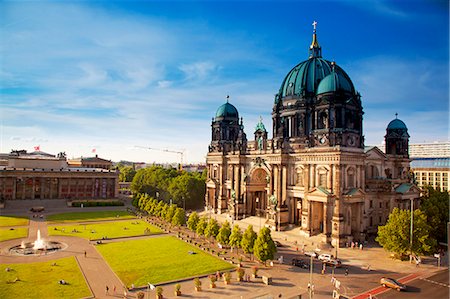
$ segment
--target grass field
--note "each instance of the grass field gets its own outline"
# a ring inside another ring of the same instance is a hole
[[[153,284],[168,281],[199,275],[211,273],[221,270],[232,269],[232,265],[209,254],[202,251],[197,248],[174,237],[158,237],[142,240],[136,240],[121,242],[110,243],[97,246],[97,248],[115,272],[126,285],[144,286],[149,282]],[[195,254],[189,254],[189,250],[197,253]]]
[[[12,239],[27,237],[28,235],[28,228],[26,227],[17,227],[12,230],[9,228],[0,228],[0,242]]]
[[[28,217],[16,216],[0,216],[0,227],[22,226],[28,225],[29,224],[29,220]]]
[[[73,224],[74,225],[66,224],[57,225],[55,224],[48,226],[48,234],[53,235],[74,236],[89,239],[100,239],[104,237],[113,238],[123,237],[144,235],[147,227],[149,230],[149,234],[157,234],[163,232],[158,228],[147,223],[143,220],[135,220],[110,221],[101,223]]]
[[[93,221],[111,220],[115,219],[117,220],[128,219],[132,219],[137,217],[126,211],[97,211],[95,212],[77,212],[56,214],[47,216],[46,218],[47,222],[62,223]]]
[[[70,257],[53,261],[45,262],[22,264],[0,264],[0,298],[4,299],[13,298],[81,298],[91,296],[91,293],[74,258]],[[69,283],[65,286],[58,283],[62,279]],[[5,271],[6,268],[11,268],[9,272]],[[56,266],[51,265],[56,261]]]

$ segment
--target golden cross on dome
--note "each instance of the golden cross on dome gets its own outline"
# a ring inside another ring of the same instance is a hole
[[[398,113],[395,113],[396,118],[397,120]]]
[[[227,100],[227,104],[229,101],[230,96],[228,94],[226,98]]]
[[[314,33],[316,30],[317,22],[315,21],[313,21],[312,26],[313,24]]]

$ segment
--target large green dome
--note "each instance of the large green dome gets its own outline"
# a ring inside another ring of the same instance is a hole
[[[228,118],[232,117],[233,118],[237,118],[239,117],[237,109],[231,104],[227,102],[226,103],[220,106],[217,110],[216,114],[216,118],[223,118],[227,117]]]
[[[321,91],[329,91],[337,87],[353,93],[354,92],[354,88],[350,78],[343,69],[331,62],[320,57],[312,57],[307,60],[300,63],[291,70],[286,76],[281,86],[278,96],[279,98],[283,98],[287,96],[304,96],[308,94],[314,94],[318,93],[318,87],[322,80],[328,77],[322,88]],[[335,75],[329,77],[329,76],[333,71],[333,66]]]

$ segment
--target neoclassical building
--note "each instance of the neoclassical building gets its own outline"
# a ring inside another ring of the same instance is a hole
[[[76,167],[71,167],[68,163],[65,153],[60,153],[56,156],[41,151],[37,151],[29,153],[23,149],[6,154],[0,154],[0,200],[45,199],[109,199],[118,197],[118,172],[114,170],[77,165]]]
[[[386,149],[385,154],[376,147],[365,147],[363,132],[363,109],[360,96],[346,72],[333,61],[324,60],[314,27],[312,42],[309,48],[309,58],[292,68],[285,77],[275,98],[272,110],[272,139],[268,139],[268,133],[261,119],[256,126],[253,140],[248,140],[243,128],[243,121],[234,105],[228,101],[219,107],[212,121],[212,133],[207,158],[208,178],[206,184],[205,204],[207,209],[219,214],[228,213],[234,220],[252,216],[263,217],[265,225],[275,229],[284,229],[299,225],[304,236],[321,235],[324,241],[338,247],[352,240],[362,240],[369,234],[376,232],[378,225],[384,225],[393,207],[408,208],[419,196],[419,189],[411,183],[408,149],[409,136],[407,126],[397,117],[388,124],[385,137]]]

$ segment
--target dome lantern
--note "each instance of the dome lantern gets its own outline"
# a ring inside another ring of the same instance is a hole
[[[318,57],[318,58],[322,57],[321,48],[318,42],[317,37],[316,30],[317,22],[315,21],[312,23],[313,27],[313,37],[312,42],[309,49],[309,58],[313,58]]]

